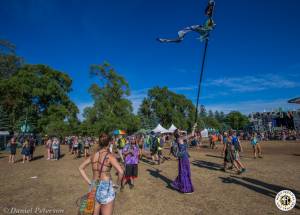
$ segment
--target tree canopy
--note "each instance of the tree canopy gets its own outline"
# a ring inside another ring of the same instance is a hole
[[[177,94],[171,91],[166,87],[154,87],[148,91],[148,96],[143,101],[138,112],[138,114],[141,119],[142,125],[146,128],[153,128],[159,121],[163,126],[168,127],[173,123],[178,126],[185,129],[190,129],[194,122],[195,107],[190,100],[183,95]]]
[[[89,90],[92,96],[94,101],[94,105],[85,109],[84,112],[85,121],[83,123],[82,128],[86,133],[93,134],[98,134],[101,132],[110,132],[116,129],[123,129],[129,132],[133,132],[139,128],[139,121],[138,117],[133,114],[133,110],[131,102],[127,97],[130,95],[129,85],[125,78],[119,75],[109,63],[105,62],[100,65],[91,65],[90,72],[93,76],[98,78],[98,84],[92,84]]]
[[[67,74],[53,69],[48,66],[42,65],[31,65],[25,64],[18,67],[14,67],[15,61],[10,61],[7,66],[2,67],[0,83],[0,107],[8,114],[9,122],[9,129],[15,131],[20,131],[20,127],[25,121],[30,124],[32,129],[31,132],[38,132],[58,135],[67,132],[72,126],[71,124],[78,123],[77,117],[78,109],[74,103],[70,99],[68,94],[71,90],[72,80]],[[2,61],[3,63],[3,56],[1,54]]]
[[[169,127],[172,123],[182,129],[190,130],[194,122],[196,108],[192,101],[188,99],[184,96],[171,91],[166,87],[154,87],[148,91],[147,97],[143,101],[138,110],[137,114],[133,114],[133,109],[131,101],[129,100],[130,92],[129,84],[123,76],[119,75],[109,63],[105,62],[99,65],[91,65],[90,69],[90,73],[93,78],[97,78],[97,82],[91,85],[88,91],[91,95],[93,99],[93,106],[85,109],[83,115],[85,119],[81,122],[77,119],[78,109],[76,105],[70,99],[69,94],[72,89],[72,79],[65,73],[54,69],[46,65],[35,65],[25,64],[21,57],[17,56],[15,52],[15,45],[0,39],[0,129],[20,132],[20,128],[26,124],[30,124],[30,132],[42,133],[52,135],[68,135],[72,134],[93,135],[97,135],[102,132],[110,132],[116,129],[123,129],[130,133],[134,132],[141,128],[148,129],[153,129],[159,122],[165,127]],[[201,105],[199,113],[198,122],[199,128],[209,127],[223,130],[231,128],[236,129],[243,129],[248,122],[248,118],[239,112],[232,112],[227,115],[218,111],[206,110],[205,106]]]

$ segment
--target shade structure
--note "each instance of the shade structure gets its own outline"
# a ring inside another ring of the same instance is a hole
[[[156,126],[157,127],[153,129],[152,132],[157,133],[167,133],[170,132],[159,124]]]
[[[114,130],[113,133],[115,135],[125,135],[126,133],[126,131],[122,130]]]
[[[174,133],[177,128],[173,123],[168,130],[170,133]]]
[[[205,129],[201,131],[201,137],[203,137],[207,138],[208,136],[208,129]]]
[[[293,103],[300,104],[300,97],[296,97],[298,98],[295,98],[288,100],[288,103]]]

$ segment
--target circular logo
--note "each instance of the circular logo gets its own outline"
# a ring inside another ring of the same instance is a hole
[[[289,211],[294,208],[296,203],[296,199],[295,194],[288,190],[282,190],[284,191],[280,191],[276,196],[275,201],[276,206],[282,211]]]

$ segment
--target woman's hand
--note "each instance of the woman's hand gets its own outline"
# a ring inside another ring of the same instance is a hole
[[[85,168],[91,163],[91,157],[90,157],[84,161],[79,167],[79,170],[82,176],[86,182],[90,185],[91,185],[91,181],[90,180],[86,174],[85,172]]]

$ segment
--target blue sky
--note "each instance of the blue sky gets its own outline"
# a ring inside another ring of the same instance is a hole
[[[25,58],[27,63],[36,64],[46,64],[58,70],[68,73],[73,78],[73,89],[71,97],[81,110],[93,102],[87,91],[89,87],[95,80],[89,76],[89,65],[99,64],[106,60],[111,63],[116,70],[128,80],[132,93],[130,97],[136,110],[150,87],[157,86],[167,86],[171,89],[186,96],[195,102],[202,54],[204,44],[196,39],[198,35],[190,33],[181,44],[162,44],[155,41],[155,37],[175,37],[178,30],[190,25],[203,23],[206,0],[150,0],[114,0],[108,1],[92,0],[0,0],[0,38],[9,40],[17,45],[17,53]],[[299,14],[300,0],[216,0],[215,21],[217,25],[211,36],[208,48],[202,92],[200,103],[206,105],[207,109],[228,111],[237,110],[247,113],[254,111],[272,110],[281,107],[288,109],[296,109],[294,105],[287,104],[287,100],[300,95],[300,39]]]

